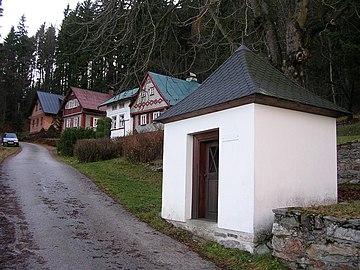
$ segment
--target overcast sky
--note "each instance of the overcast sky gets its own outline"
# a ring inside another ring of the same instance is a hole
[[[0,29],[1,37],[4,38],[7,36],[12,26],[16,28],[19,22],[22,15],[25,15],[26,19],[26,26],[28,26],[28,35],[33,36],[36,32],[42,23],[46,22],[49,26],[52,23],[58,29],[63,19],[63,11],[69,3],[71,9],[75,8],[77,3],[83,0],[2,0],[3,16],[4,17],[0,17]]]

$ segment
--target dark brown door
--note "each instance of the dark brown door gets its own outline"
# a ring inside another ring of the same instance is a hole
[[[219,156],[219,152],[218,141],[213,141],[205,143],[206,151],[206,159],[207,159],[204,178],[205,182],[205,187],[206,191],[205,196],[206,203],[205,204],[205,219],[217,220],[218,206],[218,172]]]
[[[194,136],[194,163],[193,186],[193,208],[192,218],[203,218],[211,220],[217,220],[218,206],[218,178],[219,154],[218,131],[213,131],[211,132],[205,133]]]

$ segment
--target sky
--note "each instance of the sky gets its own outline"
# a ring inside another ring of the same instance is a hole
[[[39,28],[45,21],[48,25],[53,24],[58,29],[64,17],[63,12],[69,3],[71,9],[75,8],[77,3],[83,0],[2,0],[3,16],[4,17],[0,17],[0,27],[1,39],[5,38],[8,34],[12,25],[16,28],[19,22],[22,15],[25,15],[26,19],[26,24],[29,36],[33,36]]]

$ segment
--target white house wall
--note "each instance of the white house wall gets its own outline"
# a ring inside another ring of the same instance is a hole
[[[116,126],[117,128],[111,130],[111,138],[119,137],[128,135],[132,132],[133,124],[133,120],[131,116],[130,115],[130,101],[128,100],[129,101],[124,101],[118,102],[108,105],[106,111],[107,117],[112,119],[113,116],[116,116],[117,121]],[[124,128],[119,128],[119,117],[120,115],[124,115]],[[117,106],[115,110],[113,110],[113,106]],[[124,106],[119,106],[119,104],[124,104]]]
[[[219,176],[218,227],[224,229],[243,232],[252,234],[254,230],[254,156],[254,103],[243,106],[171,123],[165,124],[163,184],[162,217],[169,220],[184,222],[191,218],[192,184],[192,163],[193,153],[192,142],[193,134],[219,128]]]
[[[272,209],[281,207],[300,206],[306,206],[314,204],[324,204],[335,203],[337,199],[336,144],[336,120],[332,118],[261,105],[255,105],[255,225],[258,232],[271,228],[273,217]]]

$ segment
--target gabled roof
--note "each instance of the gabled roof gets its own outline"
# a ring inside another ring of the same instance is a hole
[[[103,108],[98,108],[98,105],[111,98],[112,96],[108,93],[103,93],[74,87],[70,87],[71,90],[68,94],[66,98],[68,98],[68,96],[71,91],[74,93],[79,102],[83,109],[99,111],[98,110],[104,111],[107,109]]]
[[[247,47],[243,45],[233,54],[214,72],[205,80],[199,88],[179,103],[163,113],[157,120],[161,122],[169,122],[187,118],[196,115],[200,115],[214,111],[250,103],[255,103],[268,104],[274,106],[289,108],[305,111],[314,111],[313,108],[319,108],[320,114],[338,116],[350,113],[349,112],[307,90],[288,78],[282,73],[274,67],[250,51]],[[299,104],[298,108],[292,108],[288,103]]]
[[[116,102],[121,101],[132,98],[137,92],[138,92],[139,88],[136,88],[122,92],[119,94],[107,100],[99,105],[97,106],[100,107],[104,106],[109,105]]]
[[[172,106],[176,104],[187,96],[201,85],[195,81],[189,81],[183,80],[168,76],[152,72],[148,72],[149,75],[158,88],[169,103]]]
[[[54,94],[40,91],[37,91],[36,94],[37,98],[38,98],[41,105],[41,107],[44,113],[48,114],[52,114],[56,115],[58,112],[60,108],[61,102],[63,101],[64,97],[63,95]]]

